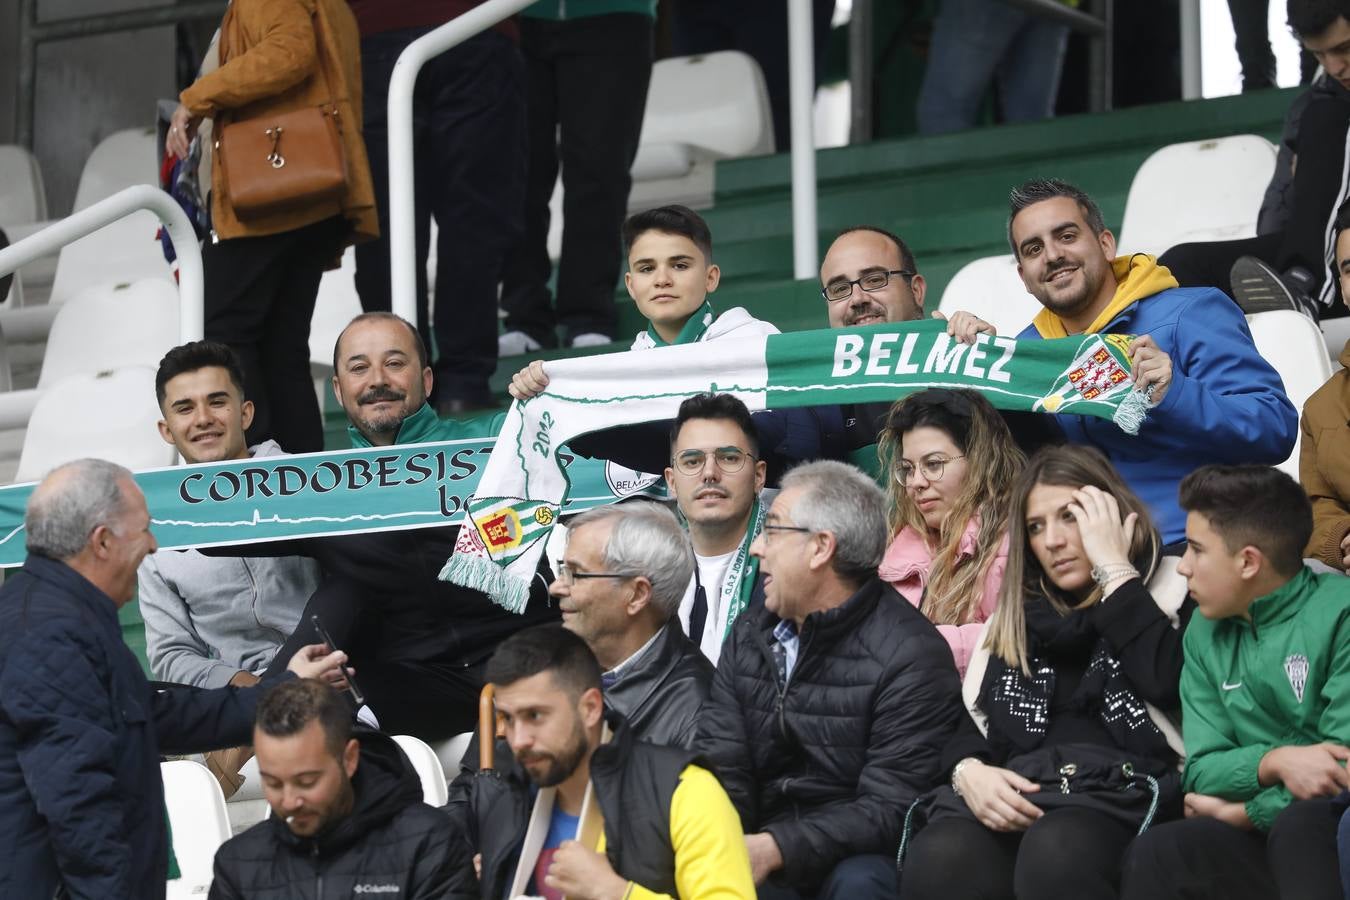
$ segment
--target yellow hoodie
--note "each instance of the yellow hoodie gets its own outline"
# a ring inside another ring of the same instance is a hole
[[[1138,253],[1115,258],[1111,265],[1117,285],[1113,298],[1086,329],[1084,333],[1097,333],[1107,326],[1117,315],[1136,302],[1171,288],[1178,288],[1179,284],[1168,268],[1159,264],[1154,256]],[[1047,308],[1036,315],[1032,323],[1043,338],[1061,338],[1069,335],[1060,317]]]

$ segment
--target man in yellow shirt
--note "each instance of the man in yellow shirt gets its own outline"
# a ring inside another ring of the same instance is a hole
[[[494,686],[498,714],[515,762],[510,771],[475,775],[450,805],[465,804],[466,836],[477,858],[482,898],[492,900],[519,893],[559,900],[644,900],[669,896],[688,900],[756,897],[739,817],[715,776],[689,751],[635,741],[621,716],[603,711],[600,666],[583,639],[557,625],[527,628],[501,643],[487,664],[486,680]],[[603,829],[594,849],[578,840],[588,786],[593,785],[593,800],[603,818]],[[588,577],[615,578],[633,577],[621,572],[589,572]],[[607,741],[601,738],[606,722],[614,732]],[[523,865],[521,877],[511,877]]]

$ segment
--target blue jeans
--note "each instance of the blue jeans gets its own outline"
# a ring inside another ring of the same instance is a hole
[[[861,855],[844,859],[833,868],[813,895],[805,895],[794,889],[767,883],[758,888],[758,900],[805,900],[809,897],[815,900],[894,900],[897,889],[897,879],[894,859],[883,855]]]
[[[984,97],[991,84],[996,84],[1000,110],[1004,122],[1032,121],[1049,117],[1053,113],[1069,28],[1023,12],[999,0],[942,0],[934,26],[929,60],[916,111],[921,134],[949,133],[974,127]]]

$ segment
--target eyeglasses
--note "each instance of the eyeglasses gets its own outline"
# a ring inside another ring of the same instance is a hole
[[[802,526],[767,523],[762,526],[762,530],[765,541],[768,542],[774,532],[784,532],[813,533],[814,529],[807,528]]]
[[[940,482],[945,473],[945,466],[952,461],[966,458],[964,456],[942,457],[929,457],[922,461],[918,467],[928,482],[933,483]],[[903,485],[907,485],[914,479],[916,468],[908,463],[902,462],[897,467],[894,474],[897,481]]]
[[[744,468],[746,461],[756,457],[735,446],[727,446],[708,451],[697,449],[689,449],[678,452],[674,460],[674,468],[683,475],[690,476],[698,475],[704,470],[709,453],[713,455],[717,468],[726,474],[734,474]]]
[[[557,578],[564,586],[572,587],[577,580],[609,578],[630,578],[639,577],[639,573],[590,573],[576,572],[567,563],[559,563],[557,567]]]
[[[849,281],[845,280],[832,282],[821,289],[821,294],[827,302],[838,302],[848,299],[852,294],[853,285],[858,285],[864,292],[873,292],[881,290],[887,286],[892,275],[902,276],[907,281],[917,274],[914,270],[897,270],[875,271],[866,273],[857,279]]]

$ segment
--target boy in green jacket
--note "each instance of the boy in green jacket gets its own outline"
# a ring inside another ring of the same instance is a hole
[[[1302,551],[1311,532],[1311,505],[1299,485],[1283,472],[1264,466],[1206,466],[1189,475],[1180,485],[1180,506],[1187,511],[1187,549],[1179,567],[1202,616],[1192,619],[1184,638],[1185,660],[1181,683],[1186,764],[1184,775],[1186,820],[1155,827],[1134,842],[1126,863],[1122,895],[1127,898],[1341,898],[1335,839],[1337,822],[1330,798],[1350,786],[1345,764],[1350,754],[1350,582],[1340,574],[1316,574],[1302,563]]]

